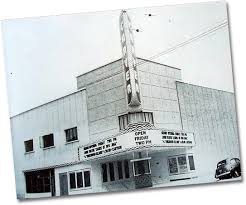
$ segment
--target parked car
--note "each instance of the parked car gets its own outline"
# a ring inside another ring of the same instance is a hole
[[[240,160],[237,158],[232,158],[230,159],[228,158],[223,160],[219,162],[218,161],[217,168],[215,174],[215,178],[220,180],[222,179],[226,179],[230,178],[237,177],[241,176],[241,171]]]

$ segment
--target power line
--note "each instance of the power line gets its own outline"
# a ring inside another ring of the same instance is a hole
[[[144,60],[152,60],[166,54],[173,52],[178,49],[196,41],[202,38],[223,28],[228,25],[228,21],[225,19],[220,23],[213,27],[208,29],[205,31],[199,34],[188,39],[187,40],[180,43],[156,54]],[[139,66],[149,62],[144,61],[140,61],[142,62],[136,63],[136,66]],[[123,66],[116,66],[111,69],[117,68],[121,68]],[[132,63],[132,61],[128,62],[131,63]]]
[[[149,60],[153,60],[151,59],[157,58],[161,56],[174,51],[184,46],[200,39],[201,38],[206,36],[224,27],[228,25],[228,23],[229,22],[225,21],[223,22],[218,25],[214,27],[193,37],[172,47],[157,54],[149,58],[147,59]]]

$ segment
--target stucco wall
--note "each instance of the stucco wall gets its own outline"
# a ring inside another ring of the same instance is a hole
[[[25,197],[25,181],[23,170],[28,170],[78,161],[77,151],[79,145],[83,145],[101,138],[108,137],[119,132],[118,116],[131,111],[142,110],[148,112],[153,112],[155,126],[159,128],[183,130],[195,133],[196,146],[190,150],[180,149],[167,151],[150,152],[152,176],[154,185],[168,182],[172,178],[185,176],[169,176],[167,158],[176,154],[194,153],[196,172],[186,176],[198,175],[200,182],[207,182],[202,177],[213,178],[217,162],[228,157],[239,157],[239,145],[234,95],[235,94],[183,83],[177,81],[181,80],[181,73],[179,69],[138,58],[138,70],[141,100],[141,106],[134,108],[128,107],[126,99],[125,78],[123,71],[121,59],[77,77],[77,83],[79,91],[11,118],[11,122],[15,167],[17,193],[20,198]],[[75,165],[61,167],[55,169],[56,189],[58,195],[60,194],[59,185],[59,173],[87,168],[91,168],[91,178],[92,188],[84,190],[70,191],[69,194],[88,193],[92,192],[113,191],[117,187],[103,185],[101,177],[101,162],[114,161],[124,159],[132,159],[132,154],[123,155],[92,162],[85,162]],[[40,136],[54,133],[55,147],[43,150],[40,146]],[[78,127],[78,142],[66,144],[64,129]],[[24,140],[34,139],[34,152],[25,155]],[[132,183],[116,186],[120,189],[127,186],[132,187]]]
[[[92,142],[98,139],[108,137],[119,132],[118,117],[120,115],[127,112],[127,107],[125,89],[123,69],[121,63],[121,59],[116,61],[85,74],[82,75],[77,78],[78,84],[78,89],[82,87],[86,87],[87,93],[87,102],[89,127],[90,139]]]
[[[156,63],[140,59],[139,61],[138,72],[140,80],[140,91],[142,103],[142,107],[144,111],[148,111],[153,112],[154,116],[154,122],[156,127],[171,129],[181,129],[181,122],[178,101],[177,95],[176,84],[175,85],[176,80],[181,80],[181,70],[179,69]]]
[[[23,171],[26,170],[41,168],[78,161],[78,146],[87,143],[89,139],[86,100],[86,93],[84,89],[73,94],[59,99],[11,118],[11,122],[12,136],[16,181],[17,193],[21,195],[25,192],[25,181]],[[54,143],[55,147],[44,149],[40,147],[40,137],[49,133],[54,133]],[[78,137],[79,141],[72,143],[66,143],[65,130],[72,127],[77,127],[78,131]],[[34,148],[34,152],[30,153],[25,153],[24,140],[33,139]]]
[[[138,66],[137,67],[140,83],[141,105],[137,107],[131,107],[127,105],[126,97],[125,78],[123,71],[122,63],[120,59],[111,63],[89,72],[77,77],[77,81],[78,89],[86,87],[87,93],[87,99],[90,140],[93,141],[102,138],[108,137],[119,132],[118,116],[128,112],[141,111],[153,112],[155,126],[158,127],[170,129],[181,129],[181,122],[177,96],[176,83],[175,85],[176,80],[181,80],[181,71],[179,69],[138,58],[137,61]]]
[[[219,161],[229,157],[240,157],[239,148],[239,138],[238,134],[235,101],[235,97],[234,93],[227,92],[179,82],[177,82],[177,87],[182,119],[183,128],[188,131],[194,132],[196,142],[196,146],[193,148],[196,155],[196,161],[195,161],[200,177],[207,176],[214,177],[216,165]]]
[[[179,179],[197,177],[197,171],[190,171],[190,170],[186,173],[180,174],[170,175],[169,170],[168,158],[170,157],[184,155],[189,155],[187,154],[193,155],[194,159],[196,159],[196,155],[194,152],[193,148],[173,148],[175,149],[171,149],[167,150],[163,149],[162,150],[161,152],[155,152],[148,154],[151,158],[150,164],[151,166],[151,176],[153,181],[153,185],[163,184],[163,186],[172,186],[172,182],[170,185],[170,180],[175,180]],[[196,168],[196,163],[195,166]]]

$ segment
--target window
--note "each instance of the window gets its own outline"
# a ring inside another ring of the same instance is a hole
[[[135,161],[133,162],[134,168],[134,176],[138,176],[146,174],[150,174],[150,172],[149,161],[147,160],[138,160],[140,161]]]
[[[114,181],[115,180],[115,176],[113,163],[109,163],[109,171],[110,177],[110,181]]]
[[[107,172],[107,164],[102,164],[102,174],[103,182],[107,182],[108,181]]]
[[[122,130],[126,129],[129,124],[133,123],[144,122],[148,122],[152,124],[154,124],[153,115],[153,113],[149,112],[137,112],[135,113],[130,113],[123,115],[119,116],[119,126],[120,130]]]
[[[226,165],[226,163],[227,165],[226,160],[224,160],[220,161],[217,165],[217,169],[218,168],[223,165]]]
[[[66,142],[70,142],[78,140],[77,127],[73,127],[75,128],[72,128],[65,130],[66,138]]]
[[[29,193],[41,193],[50,192],[52,191],[52,187],[54,187],[54,170],[52,169],[48,169],[46,170],[34,171],[25,173],[26,187],[26,192]]]
[[[52,134],[48,134],[50,135],[46,135],[42,136],[43,146],[43,148],[52,147],[54,146],[54,135]]]
[[[85,170],[85,171],[80,170],[78,171],[70,172],[69,175],[69,179],[70,189],[78,189],[88,187],[92,186],[91,185],[90,176],[90,172],[89,170]]]
[[[76,180],[75,173],[71,173],[69,174],[70,184],[70,188],[72,189],[76,188]]]
[[[187,164],[186,156],[180,156],[179,158],[178,156],[178,161],[179,169],[180,173],[187,173],[188,169]]]
[[[123,179],[123,173],[122,166],[122,162],[120,161],[117,162],[117,167],[118,175],[119,179]]]
[[[192,155],[190,155],[189,157],[188,155],[189,162],[190,170],[195,170],[194,159]]]
[[[90,171],[85,171],[84,174],[85,187],[90,187],[91,186],[90,177]]]
[[[28,140],[24,142],[25,148],[25,152],[27,153],[28,152],[32,152],[34,150],[33,147],[33,140],[31,139],[32,140]]]
[[[178,166],[176,157],[174,158],[169,158],[168,160],[169,166],[169,170],[170,174],[174,174],[178,173]]]
[[[76,173],[77,175],[77,188],[79,188],[83,187],[83,179],[82,172],[78,172]]]
[[[168,158],[169,171],[170,175],[177,174],[181,174],[188,173],[190,171],[194,171],[195,169],[195,167],[193,155],[181,155],[179,156],[175,156]]]
[[[129,170],[129,165],[128,160],[124,160],[124,168],[125,174],[125,178],[129,178],[130,177]]]
[[[127,179],[130,177],[129,163],[128,160],[126,160],[122,161],[110,162],[101,164],[102,176],[102,181],[105,182],[111,182],[120,180]]]

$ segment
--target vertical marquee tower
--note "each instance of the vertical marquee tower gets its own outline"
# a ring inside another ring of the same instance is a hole
[[[140,94],[138,78],[137,67],[134,43],[131,21],[126,11],[123,10],[120,15],[119,21],[120,29],[121,42],[122,52],[122,57],[124,69],[126,84],[127,95],[128,105],[132,107],[135,107],[141,105]]]

